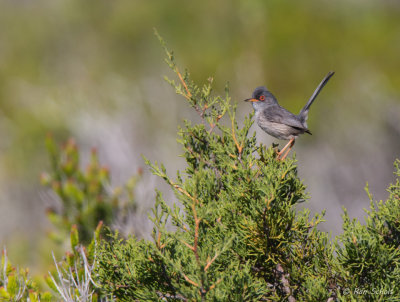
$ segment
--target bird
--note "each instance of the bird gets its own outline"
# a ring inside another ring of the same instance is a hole
[[[255,118],[259,127],[268,134],[280,140],[290,140],[278,153],[277,160],[284,160],[293,146],[296,138],[300,135],[305,133],[312,134],[307,126],[307,122],[309,109],[312,104],[322,89],[334,74],[334,71],[330,71],[320,83],[306,104],[301,110],[299,114],[295,115],[279,105],[275,96],[264,86],[256,87],[251,98],[245,99],[246,102],[251,102],[255,112]]]

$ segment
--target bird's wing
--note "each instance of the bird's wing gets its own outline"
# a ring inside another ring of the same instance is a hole
[[[270,106],[263,111],[263,114],[266,119],[271,122],[283,124],[296,128],[302,129],[306,130],[307,128],[301,122],[298,117],[287,110],[280,106]]]

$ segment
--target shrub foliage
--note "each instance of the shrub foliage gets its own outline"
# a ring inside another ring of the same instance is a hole
[[[387,202],[374,202],[371,195],[371,206],[364,225],[344,214],[343,234],[332,242],[330,236],[316,227],[322,222],[324,213],[311,216],[308,210],[298,210],[297,205],[307,199],[304,185],[298,176],[294,159],[277,162],[274,146],[269,148],[257,143],[254,135],[249,134],[252,123],[252,113],[244,119],[243,126],[239,126],[235,118],[236,106],[231,104],[227,89],[224,97],[214,96],[211,89],[212,79],[200,87],[193,82],[187,72],[181,74],[175,63],[173,54],[165,46],[164,42],[160,39],[166,51],[168,64],[177,76],[178,81],[168,80],[174,88],[200,116],[202,123],[196,124],[186,121],[178,133],[187,167],[173,178],[163,165],[145,160],[153,173],[163,179],[175,193],[176,202],[166,201],[161,193],[157,191],[156,202],[150,218],[154,225],[151,241],[139,240],[134,237],[124,240],[115,235],[114,240],[103,242],[100,248],[97,270],[98,282],[103,284],[105,291],[122,301],[138,300],[143,301],[331,301],[395,301],[400,299],[398,288],[400,255],[399,247],[400,193],[399,180],[389,187],[390,196]],[[396,162],[396,176],[400,177],[399,162]]]
[[[227,88],[223,97],[212,95],[212,78],[200,87],[192,81],[188,72],[182,74],[175,63],[173,53],[168,50],[160,37],[167,55],[166,61],[177,77],[177,81],[166,79],[198,114],[202,122],[196,124],[186,121],[178,133],[187,165],[173,177],[162,164],[145,159],[152,173],[164,179],[176,196],[176,201],[166,201],[161,192],[157,190],[155,204],[149,217],[153,223],[152,240],[137,239],[134,235],[126,239],[116,233],[109,232],[108,238],[100,238],[101,220],[111,227],[123,207],[120,195],[109,191],[109,175],[107,169],[101,167],[95,152],[86,173],[79,168],[79,153],[72,140],[60,151],[50,139],[47,143],[52,162],[52,171],[41,178],[44,184],[50,186],[62,202],[61,212],[50,211],[50,218],[60,230],[71,230],[71,250],[47,277],[48,284],[59,298],[65,301],[357,301],[400,301],[400,184],[400,160],[395,161],[395,182],[388,187],[389,199],[376,202],[366,188],[371,202],[364,224],[350,218],[344,208],[343,234],[334,239],[317,228],[323,220],[324,213],[313,215],[306,209],[298,210],[298,204],[306,200],[307,196],[303,182],[299,179],[294,158],[277,162],[275,146],[268,148],[256,141],[255,134],[250,134],[253,114],[249,114],[240,126],[236,119],[236,105],[232,104]],[[19,271],[10,265],[3,253],[0,278],[0,299],[36,301],[49,301],[53,299],[49,293],[41,293],[39,289],[28,277],[26,271]],[[134,181],[127,186],[128,205],[133,206]]]

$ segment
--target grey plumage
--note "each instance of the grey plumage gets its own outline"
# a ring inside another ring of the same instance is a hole
[[[255,117],[258,125],[267,133],[276,138],[291,141],[282,150],[278,155],[278,159],[280,157],[282,152],[290,145],[289,150],[294,143],[294,141],[300,134],[307,133],[311,134],[307,127],[308,110],[322,89],[333,75],[335,73],[331,71],[327,75],[321,82],[316,89],[309,100],[297,116],[279,105],[275,97],[266,87],[262,86],[257,87],[254,91],[251,98],[244,101],[251,101],[255,112]],[[281,158],[283,159],[286,157],[288,152]]]

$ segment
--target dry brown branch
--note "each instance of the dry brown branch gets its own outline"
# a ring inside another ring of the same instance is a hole
[[[217,252],[214,257],[208,262],[204,269],[205,273],[207,271],[210,266],[215,260],[218,256]]]
[[[188,88],[188,87],[182,76],[177,67],[175,67],[175,71],[177,74],[180,80],[186,91],[186,93],[185,97],[188,99],[190,99],[192,95]]]
[[[186,281],[191,284],[197,287],[199,287],[199,285],[195,282],[190,279],[183,273],[183,275]]]
[[[186,92],[187,93],[183,96],[187,99],[190,100],[192,97],[192,95],[183,77],[179,71],[177,67],[175,67],[175,71],[179,78]],[[203,110],[201,110],[197,104],[194,104],[194,108],[203,120],[203,124],[204,122],[204,112],[206,108],[207,104],[205,105]]]
[[[194,247],[193,251],[194,251],[197,262],[199,263],[200,261],[198,253],[198,246],[199,226],[201,219],[197,217],[197,213],[194,202],[192,205],[193,215],[194,213],[195,225],[195,232],[194,243]]]
[[[182,240],[180,241],[190,249],[193,251],[194,251],[194,247]]]

